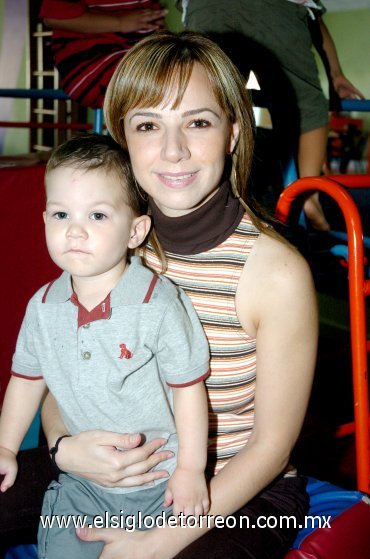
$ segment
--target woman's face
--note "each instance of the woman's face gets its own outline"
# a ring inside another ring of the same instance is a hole
[[[172,109],[174,98],[170,96],[168,104],[155,107],[139,107],[128,112],[124,120],[125,133],[134,173],[139,184],[154,200],[159,209],[167,216],[174,217],[186,214],[203,204],[215,193],[220,183],[224,167],[226,153],[230,153],[235,145],[239,130],[237,122],[231,125],[215,99],[205,72],[201,65],[195,63],[189,83],[180,105],[176,109]]]

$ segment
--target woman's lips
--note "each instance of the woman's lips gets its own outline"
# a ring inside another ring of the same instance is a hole
[[[182,188],[190,185],[195,179],[197,175],[197,172],[192,172],[188,173],[157,173],[159,180],[164,184],[170,188]]]

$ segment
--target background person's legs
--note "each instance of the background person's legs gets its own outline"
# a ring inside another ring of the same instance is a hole
[[[298,154],[298,167],[299,177],[320,176],[325,159],[328,133],[328,126],[323,126],[301,134],[299,139]],[[314,228],[323,231],[329,230],[329,225],[326,219],[321,206],[318,193],[315,193],[306,198],[303,206],[305,214]]]

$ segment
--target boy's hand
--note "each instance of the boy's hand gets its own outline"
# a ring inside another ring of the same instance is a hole
[[[0,475],[5,476],[0,485],[0,491],[4,492],[8,489],[13,485],[17,475],[18,467],[16,456],[13,452],[3,447],[0,447]]]
[[[164,502],[164,506],[170,506],[173,502],[173,515],[178,516],[181,512],[185,517],[194,516],[197,518],[205,514],[209,511],[209,498],[208,491],[203,471],[184,469],[177,467],[170,479],[165,493]]]

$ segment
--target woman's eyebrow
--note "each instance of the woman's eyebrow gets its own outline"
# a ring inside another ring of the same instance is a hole
[[[184,112],[180,115],[183,117],[193,116],[205,112],[210,112],[214,115],[220,120],[220,115],[212,109],[207,107],[201,107],[203,108],[192,109]],[[136,117],[155,118],[162,119],[162,114],[150,111],[137,111],[130,117],[129,122]]]
[[[129,122],[135,117],[139,116],[142,117],[153,118],[157,118],[161,119],[162,117],[159,113],[144,111],[138,111],[140,112],[136,112],[130,117]]]
[[[182,117],[194,116],[195,115],[205,112],[210,112],[214,115],[219,119],[220,119],[220,115],[215,111],[212,109],[208,107],[203,107],[205,108],[193,109],[182,113]]]

